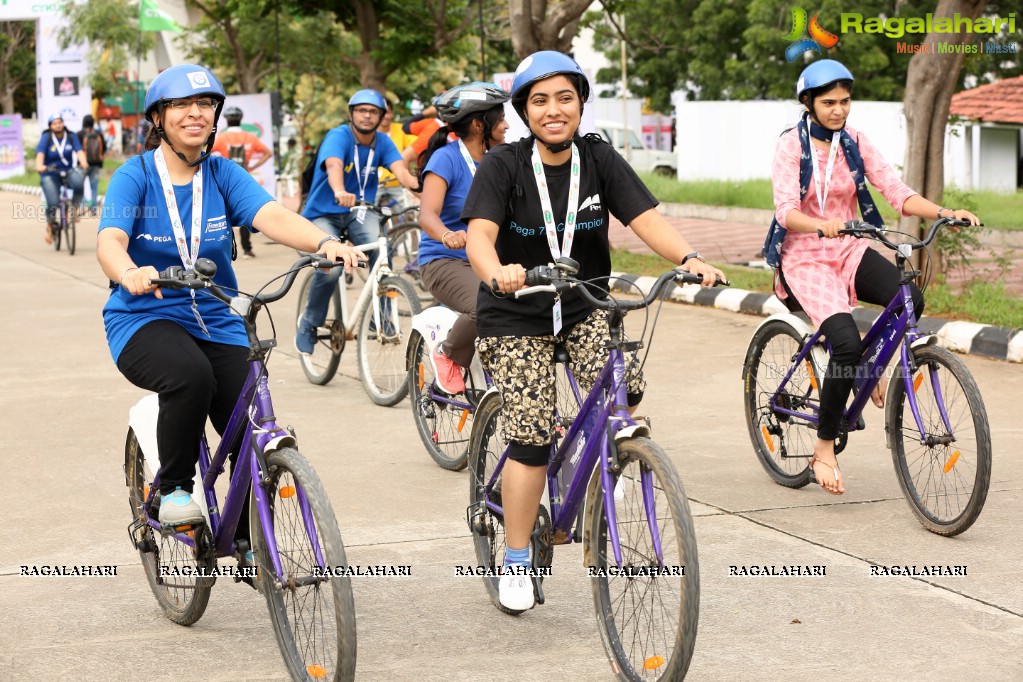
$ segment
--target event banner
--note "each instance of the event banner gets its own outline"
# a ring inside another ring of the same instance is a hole
[[[0,116],[0,179],[24,174],[25,170],[23,141],[22,136],[22,118],[20,114]]]
[[[259,138],[261,142],[267,146],[273,155],[275,145],[273,137],[271,99],[269,93],[228,95],[223,105],[222,111],[233,106],[240,108],[243,113],[241,128]],[[272,195],[276,196],[275,168],[276,160],[272,158],[252,173],[253,177]],[[223,132],[228,126],[222,114],[218,124],[218,130]]]
[[[37,28],[37,91],[38,115],[41,130],[45,129],[50,116],[59,115],[69,130],[76,132],[81,129],[81,119],[91,111],[91,90],[86,83],[87,67],[85,61],[85,47],[81,45],[70,45],[65,49],[61,48],[58,38],[59,31],[66,20],[62,15],[44,14],[39,17]]]

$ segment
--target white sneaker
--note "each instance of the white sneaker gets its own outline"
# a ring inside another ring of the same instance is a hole
[[[159,514],[159,520],[162,525],[171,526],[196,524],[202,522],[204,518],[200,507],[193,499],[191,494],[179,487],[169,495],[162,496]]]
[[[535,603],[533,587],[531,579],[527,575],[505,574],[500,577],[499,588],[499,600],[502,606],[511,610],[522,611],[533,608]]]

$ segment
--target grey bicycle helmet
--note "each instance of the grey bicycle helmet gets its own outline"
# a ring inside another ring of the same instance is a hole
[[[229,125],[239,125],[244,115],[242,110],[237,106],[231,106],[224,109],[223,115]]]
[[[456,122],[476,112],[483,112],[502,105],[510,99],[510,94],[493,83],[480,81],[453,87],[446,91],[437,98],[434,103],[439,117],[444,123],[451,123]]]

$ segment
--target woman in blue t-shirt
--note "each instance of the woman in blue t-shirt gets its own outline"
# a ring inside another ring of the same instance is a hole
[[[87,159],[79,138],[73,133],[66,130],[63,119],[60,115],[56,114],[49,117],[47,130],[42,135],[36,149],[36,169],[40,176],[40,182],[46,204],[47,225],[44,237],[47,244],[52,244],[52,235],[59,224],[57,213],[60,197],[61,183],[60,172],[67,172],[68,185],[72,190],[72,205],[77,208],[82,201],[84,189],[84,175],[82,169],[88,167]]]
[[[182,63],[156,76],[145,97],[145,116],[153,125],[146,139],[146,153],[129,160],[116,171],[109,184],[97,242],[97,256],[107,277],[116,284],[103,311],[108,344],[118,369],[133,384],[159,394],[157,435],[160,463],[161,523],[176,525],[201,521],[201,509],[190,497],[200,441],[208,415],[218,433],[222,434],[247,375],[248,340],[243,321],[212,296],[176,290],[164,291],[150,282],[161,270],[174,265],[189,267],[201,256],[217,264],[216,284],[230,290],[238,285],[232,266],[232,225],[251,226],[272,239],[298,250],[321,253],[350,267],[365,256],[315,227],[311,222],[277,204],[244,169],[225,158],[210,156],[225,92],[213,73],[200,66]]]
[[[419,160],[421,185],[420,224],[423,232],[420,243],[419,260],[424,283],[437,300],[460,314],[442,345],[437,346],[431,357],[438,388],[454,396],[465,390],[463,369],[469,365],[475,352],[476,326],[476,305],[480,281],[469,264],[465,250],[468,229],[460,215],[479,162],[491,147],[503,143],[508,126],[504,116],[503,105],[511,95],[493,83],[475,82],[451,88],[436,100],[437,115],[446,125],[436,130]],[[450,132],[459,139],[448,142]]]

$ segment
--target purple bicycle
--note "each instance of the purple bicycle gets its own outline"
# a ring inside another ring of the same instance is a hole
[[[310,465],[297,450],[294,430],[279,427],[271,401],[266,361],[277,340],[256,337],[256,315],[266,304],[279,300],[288,292],[302,268],[339,266],[318,256],[303,256],[283,276],[282,286],[274,293],[250,295],[228,293],[212,282],[217,266],[207,259],[198,258],[194,271],[172,266],[152,282],[162,287],[207,291],[244,319],[250,342],[249,375],[213,459],[205,437],[201,442],[195,495],[205,495],[204,523],[167,529],[159,524],[159,463],[156,446],[157,396],[148,396],[132,409],[126,445],[124,469],[134,521],[129,527],[130,539],[139,552],[149,585],[166,616],[177,624],[192,625],[204,614],[216,576],[229,575],[249,583],[264,594],[281,654],[293,679],[353,680],[356,662],[356,623],[350,578],[333,570],[348,565],[339,528],[324,487]],[[213,487],[236,443],[240,454],[233,470],[222,510]],[[252,545],[234,538],[247,498],[249,502],[249,529]],[[234,557],[239,565],[217,569],[217,558]]]
[[[527,271],[526,288],[516,292],[516,297],[540,291],[576,290],[594,306],[610,311],[608,359],[591,391],[581,400],[575,379],[568,371],[568,382],[581,406],[573,419],[562,419],[546,474],[550,514],[542,504],[530,544],[533,569],[548,569],[553,561],[553,545],[581,542],[603,644],[615,674],[622,680],[682,680],[689,666],[695,645],[699,606],[699,572],[695,533],[686,494],[674,465],[661,448],[649,438],[649,425],[633,420],[626,407],[626,353],[642,348],[642,342],[628,342],[624,334],[625,312],[645,308],[666,291],[670,283],[699,282],[701,278],[677,269],[662,274],[643,300],[598,300],[587,291],[588,284],[574,278],[574,260],[561,258],[554,268],[543,266]],[[508,454],[499,426],[502,404],[500,395],[494,387],[485,394],[476,411],[469,444],[470,502],[466,513],[477,559],[490,600],[504,613],[518,614],[500,605],[498,587],[506,546],[501,495],[501,475]],[[532,577],[537,605],[543,603],[542,576]]]
[[[938,339],[918,330],[909,283],[921,274],[909,264],[913,250],[927,249],[943,225],[966,226],[970,223],[947,218],[934,222],[925,239],[896,244],[887,237],[892,231],[857,221],[850,221],[840,233],[873,239],[896,252],[896,263],[901,273],[900,289],[862,340],[863,353],[856,372],[853,397],[845,412],[841,433],[835,443],[836,455],[847,445],[849,432],[864,429],[863,409],[897,351],[899,355],[886,397],[885,434],[901,489],[915,515],[927,530],[948,537],[967,531],[981,513],[990,484],[991,450],[989,423],[979,389],[965,365],[948,350],[933,345]],[[750,437],[761,464],[776,482],[791,489],[806,486],[813,474],[808,464],[813,453],[819,409],[819,387],[828,363],[829,347],[819,331],[813,332],[800,317],[787,313],[768,317],[755,332],[748,347],[743,370],[745,410]]]

